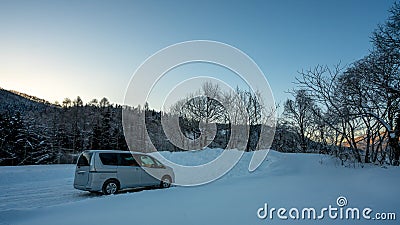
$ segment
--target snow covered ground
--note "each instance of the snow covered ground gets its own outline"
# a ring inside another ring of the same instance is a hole
[[[336,159],[316,154],[287,154],[271,151],[262,165],[253,174],[246,171],[252,154],[246,152],[240,162],[227,174],[217,181],[197,187],[174,187],[167,189],[146,190],[109,196],[96,195],[76,190],[72,187],[74,171],[74,165],[31,166],[13,167],[0,167],[0,225],[8,225],[25,224],[29,225],[58,224],[142,224],[287,224],[350,224],[398,224],[398,220],[374,220],[376,213],[396,212],[396,217],[400,216],[400,168],[392,167],[384,168],[368,165],[364,167],[348,168],[342,167]],[[325,213],[325,218],[318,220],[301,219],[295,220],[290,218],[283,220],[278,218],[275,211],[274,218],[259,219],[256,212],[267,203],[269,208],[298,208],[301,213],[302,208],[313,207],[318,213],[322,208],[330,206],[340,208],[335,201],[341,196],[346,197],[348,205],[341,208],[356,207],[362,209],[368,207],[372,209],[371,220],[361,218],[360,220],[332,219]],[[199,152],[163,153],[165,157],[179,163],[190,165],[197,165],[208,161],[222,151],[208,149]]]

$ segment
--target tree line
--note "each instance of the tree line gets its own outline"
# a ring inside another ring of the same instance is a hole
[[[57,105],[45,104],[38,102],[28,105],[24,104],[25,99],[19,100],[14,105],[2,108],[0,115],[0,165],[50,164],[51,163],[72,163],[76,154],[80,153],[83,149],[128,149],[125,140],[122,128],[121,117],[122,106],[110,104],[106,98],[101,99],[98,103],[94,100],[84,105],[80,97],[78,97],[71,102],[68,98],[63,101],[63,105]],[[12,93],[5,94],[15,98]]]
[[[311,140],[319,142],[322,150],[332,152],[339,157],[351,157],[361,163],[387,163],[399,166],[400,148],[399,140],[400,132],[400,76],[399,72],[400,60],[400,4],[396,2],[389,12],[389,16],[385,24],[380,24],[372,34],[371,41],[373,46],[369,54],[347,66],[338,65],[331,67],[319,65],[311,69],[300,71],[297,80],[297,88],[291,92],[295,98],[284,102],[284,111],[282,125],[286,123],[295,132],[300,144],[300,151],[306,152],[310,148],[309,144]]]
[[[37,102],[31,100],[33,98],[23,98],[16,94],[3,90],[0,108],[0,165],[18,165],[64,163],[72,163],[78,154],[85,149],[115,149],[128,150],[128,142],[133,151],[148,151],[150,146],[160,151],[176,151],[201,149],[206,146],[213,148],[238,148],[248,151],[257,149],[261,131],[263,106],[257,101],[257,97],[250,92],[237,89],[237,93],[225,93],[224,97],[227,105],[223,106],[215,98],[222,93],[217,85],[206,83],[202,85],[204,91],[213,91],[214,96],[190,98],[183,106],[180,101],[170,112],[163,112],[150,109],[147,103],[144,107],[138,106],[134,107],[130,106],[113,105],[105,98],[98,100],[94,99],[85,104],[79,96],[72,100],[65,98],[61,103],[51,104],[42,100]],[[167,119],[176,119],[179,127],[171,134],[168,127],[163,126],[162,121],[163,117]],[[246,102],[246,107],[239,110],[234,110],[234,96],[239,96],[240,100]],[[177,133],[180,143],[185,138],[194,141],[195,145],[188,145],[187,141],[180,145],[173,141]],[[239,142],[242,134],[233,132],[233,127],[249,135],[248,140]],[[123,114],[132,116],[132,120],[123,127],[122,122]],[[226,113],[230,110],[236,114],[231,120]],[[245,118],[240,111],[246,111],[250,116]],[[141,115],[144,115],[145,120],[141,121]],[[273,133],[269,135],[273,137]]]

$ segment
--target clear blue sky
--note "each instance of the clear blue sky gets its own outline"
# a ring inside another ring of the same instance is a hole
[[[86,102],[94,98],[108,97],[113,103],[122,103],[125,89],[135,69],[148,57],[157,51],[174,43],[197,39],[215,40],[235,46],[250,56],[260,67],[266,76],[271,86],[277,102],[283,102],[289,95],[284,92],[294,87],[293,82],[298,70],[304,69],[320,64],[334,65],[340,61],[344,64],[351,63],[367,54],[371,45],[369,37],[378,23],[382,23],[387,17],[387,11],[394,1],[384,0],[337,0],[325,1],[319,0],[285,1],[160,1],[42,1],[8,1],[0,0],[0,87],[24,92],[51,101],[62,101],[65,97],[74,98],[79,95]]]

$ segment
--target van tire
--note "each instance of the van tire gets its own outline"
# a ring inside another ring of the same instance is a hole
[[[160,187],[163,188],[169,188],[171,186],[172,180],[170,176],[166,175],[164,176],[163,176],[160,183]]]
[[[109,180],[108,180],[103,184],[102,191],[103,194],[106,195],[116,194],[119,190],[119,182],[117,180],[113,179]]]

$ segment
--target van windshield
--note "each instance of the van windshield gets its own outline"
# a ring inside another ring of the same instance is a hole
[[[85,152],[81,154],[78,160],[77,165],[78,166],[89,166],[92,154],[93,153]]]

